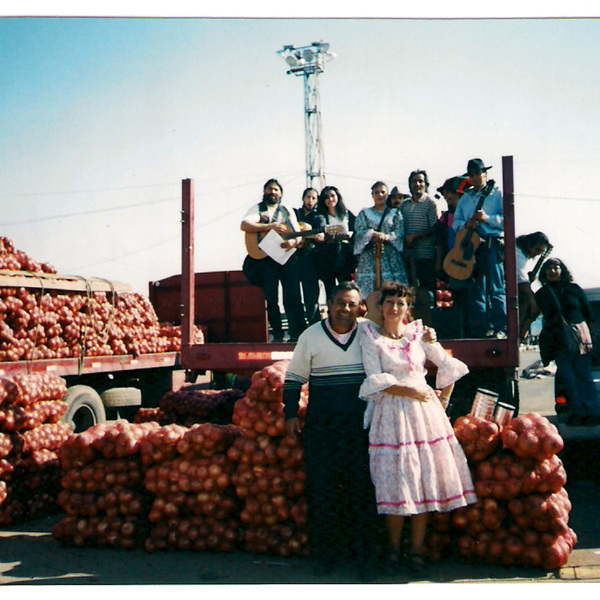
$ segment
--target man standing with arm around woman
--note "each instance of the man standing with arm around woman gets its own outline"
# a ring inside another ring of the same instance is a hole
[[[287,370],[283,395],[287,433],[293,437],[303,434],[306,469],[306,492],[310,548],[317,575],[327,575],[338,564],[348,563],[357,570],[361,580],[371,580],[375,577],[377,516],[373,488],[369,473],[368,454],[368,434],[363,427],[365,404],[357,395],[365,376],[358,337],[360,304],[360,291],[353,282],[344,282],[335,287],[328,301],[329,316],[319,323],[312,325],[300,336]],[[307,411],[304,429],[300,432],[297,414],[302,387],[307,381],[309,386]]]

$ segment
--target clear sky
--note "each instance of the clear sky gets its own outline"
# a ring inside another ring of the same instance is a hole
[[[283,182],[285,203],[298,206],[305,183],[303,92],[301,78],[286,74],[286,64],[275,52],[287,44],[303,45],[324,39],[337,55],[320,78],[326,182],[337,186],[353,213],[371,204],[370,186],[377,179],[406,187],[409,172],[420,167],[428,171],[432,193],[447,177],[464,173],[469,158],[480,157],[492,168],[489,176],[502,183],[501,156],[514,155],[517,234],[543,230],[582,287],[600,287],[600,77],[600,21],[596,19],[482,19],[298,18],[4,18],[0,20],[0,233],[38,261],[53,263],[61,273],[103,277],[131,284],[135,290],[147,294],[148,282],[180,273],[180,236],[181,180],[194,178],[196,190],[196,271],[239,270],[245,253],[239,224],[248,207],[260,199],[263,183],[272,176]]]

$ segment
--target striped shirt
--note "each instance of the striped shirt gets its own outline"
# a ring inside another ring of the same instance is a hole
[[[416,202],[411,198],[404,201],[400,206],[400,210],[404,219],[404,230],[405,236],[411,234],[422,232],[434,226],[438,222],[437,208],[435,202],[428,196],[424,196]],[[414,240],[410,247],[416,258],[433,258],[435,249],[435,240],[433,234],[425,237],[421,237]]]
[[[302,387],[307,381],[309,386],[309,400],[308,411],[317,410],[346,413],[364,413],[366,403],[358,398],[358,391],[365,378],[360,346],[358,339],[358,328],[354,329],[347,341],[343,343],[334,337],[325,320],[311,326],[300,335],[287,370],[283,394],[284,410],[287,420],[296,416]]]

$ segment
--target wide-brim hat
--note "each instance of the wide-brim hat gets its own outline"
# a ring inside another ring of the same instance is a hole
[[[469,159],[467,167],[467,172],[462,176],[468,176],[472,174],[480,171],[484,172],[492,168],[492,166],[485,166],[483,160],[479,158]]]
[[[455,176],[447,179],[441,187],[437,188],[437,190],[441,195],[446,190],[450,191],[455,192],[461,195],[468,189],[472,187],[467,177],[463,176]]]
[[[389,196],[399,195],[403,197],[404,198],[408,198],[411,196],[410,195],[403,192],[397,187],[399,186],[394,186],[390,192],[389,191]]]

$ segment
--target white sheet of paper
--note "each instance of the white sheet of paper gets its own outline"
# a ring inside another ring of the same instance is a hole
[[[282,265],[286,263],[296,250],[296,248],[286,249],[282,248],[281,245],[285,240],[274,230],[270,230],[260,242],[258,245],[265,253],[280,264]]]

